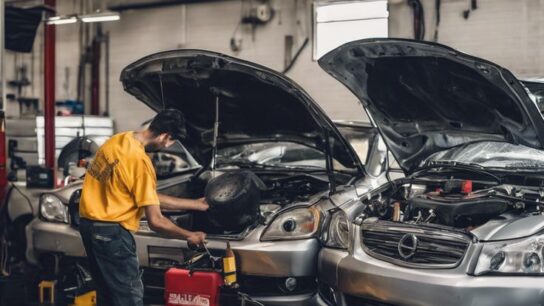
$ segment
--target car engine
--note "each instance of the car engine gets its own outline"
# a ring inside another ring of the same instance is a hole
[[[177,225],[188,229],[202,231],[216,235],[236,235],[242,233],[247,229],[271,219],[279,210],[286,206],[296,203],[302,203],[310,201],[313,196],[329,189],[328,179],[313,175],[272,172],[263,172],[244,170],[233,170],[218,173],[212,178],[209,173],[204,173],[200,176],[200,180],[179,185],[170,194],[180,197],[195,198],[205,196],[210,207],[207,212],[177,213],[170,213],[171,218]],[[192,190],[192,195],[179,194],[176,190]],[[190,183],[196,186],[182,186]]]
[[[455,179],[422,179],[410,181],[402,180],[398,182],[394,182],[388,187],[363,200],[365,217],[377,217],[382,220],[410,223],[437,224],[446,226],[471,230],[493,219],[536,214],[540,214],[544,212],[543,194],[540,188],[480,181],[465,179]]]

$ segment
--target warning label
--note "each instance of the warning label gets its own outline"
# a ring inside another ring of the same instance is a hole
[[[194,294],[174,293],[169,293],[168,300],[168,305],[174,305],[195,306],[210,306],[210,296]]]

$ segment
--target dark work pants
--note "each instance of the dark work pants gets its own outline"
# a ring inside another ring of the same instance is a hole
[[[136,246],[132,234],[117,223],[99,222],[81,218],[80,231],[89,262],[90,271],[97,288],[97,306],[143,306],[143,287],[136,250]]]

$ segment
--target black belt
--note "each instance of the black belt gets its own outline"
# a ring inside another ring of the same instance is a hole
[[[81,221],[84,221],[92,223],[98,226],[106,226],[119,225],[120,227],[120,223],[111,221],[103,221],[95,220],[84,218],[80,218]]]

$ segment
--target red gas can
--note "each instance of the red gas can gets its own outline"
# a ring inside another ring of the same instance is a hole
[[[221,274],[217,272],[199,271],[191,272],[185,269],[171,268],[165,273],[165,306],[175,306],[179,305],[188,306],[219,306],[219,296],[220,288],[223,284],[223,278]]]

